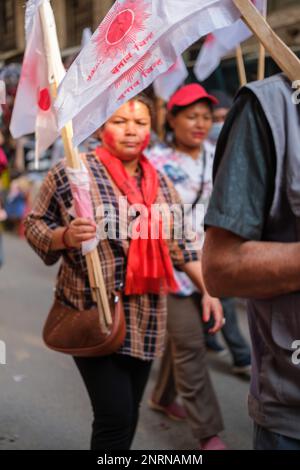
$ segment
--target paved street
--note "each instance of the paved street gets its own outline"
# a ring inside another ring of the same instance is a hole
[[[5,264],[0,271],[0,339],[6,343],[7,353],[7,365],[0,365],[0,449],[87,449],[89,445],[91,414],[90,405],[83,385],[71,358],[45,349],[41,339],[41,330],[52,300],[54,279],[58,267],[46,268],[25,242],[7,235],[4,240]],[[213,379],[222,408],[226,429],[222,436],[231,449],[251,449],[251,422],[247,415],[247,400],[248,382],[231,374],[230,356],[216,357],[210,355],[209,359]],[[195,449],[197,445],[186,423],[175,423],[147,408],[147,403],[157,368],[155,364],[143,403],[139,428],[134,444],[134,449]],[[245,314],[241,313],[240,318],[244,331],[247,331]]]

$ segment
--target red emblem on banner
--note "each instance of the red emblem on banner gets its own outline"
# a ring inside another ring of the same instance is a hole
[[[109,27],[107,32],[106,39],[107,43],[111,45],[115,45],[122,41],[125,36],[129,33],[134,23],[135,16],[133,10],[128,9],[119,13],[113,21]]]
[[[47,111],[50,109],[51,105],[51,99],[49,91],[47,88],[44,88],[39,91],[38,101],[38,105],[41,110],[43,111]]]
[[[152,15],[150,10],[151,4],[145,0],[125,0],[123,3],[117,2],[114,7],[107,15],[99,27],[94,41],[97,47],[97,53],[105,59],[107,58],[114,59],[119,55],[126,53],[130,44],[133,44],[137,41],[138,33],[146,30],[145,22]]]

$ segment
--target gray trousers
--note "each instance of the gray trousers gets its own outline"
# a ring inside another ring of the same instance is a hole
[[[168,405],[174,401],[178,391],[187,414],[187,419],[195,438],[199,440],[214,436],[224,429],[220,410],[208,371],[206,357],[206,350],[201,317],[201,297],[198,293],[188,297],[169,296],[168,301],[167,344],[161,363],[157,382],[153,394],[153,400],[163,405]]]
[[[300,440],[288,437],[271,431],[256,424],[254,424],[254,438],[253,436],[254,445],[253,443],[254,450],[289,450],[300,451]]]

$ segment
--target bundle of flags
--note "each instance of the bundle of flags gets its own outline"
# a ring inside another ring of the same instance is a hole
[[[41,21],[39,14],[39,7],[44,2],[47,9],[47,14],[52,24],[55,32],[55,21],[52,9],[48,0],[28,0],[26,7],[25,21],[26,41],[26,49],[23,62],[20,80],[16,96],[10,127],[10,132],[15,139],[27,134],[35,133],[36,137],[36,164],[38,158],[46,149],[52,145],[59,135],[49,85],[51,78],[51,73],[48,69],[46,53],[44,43]],[[59,54],[54,59],[57,75],[61,81],[66,73]],[[57,41],[57,35],[53,34],[52,41]]]
[[[26,10],[26,33],[27,45],[10,128],[12,135],[16,138],[29,133],[36,133],[37,155],[50,146],[59,134],[58,129],[62,129],[68,122],[73,121],[74,138],[72,143],[76,146],[88,137],[107,120],[119,106],[143,90],[153,82],[159,96],[167,100],[172,92],[184,81],[187,73],[181,54],[194,42],[203,36],[213,33],[215,37],[229,38],[221,32],[231,30],[235,42],[250,34],[248,29],[242,33],[240,29],[244,24],[239,20],[240,14],[232,0],[166,0],[117,0],[92,36],[86,31],[84,41],[85,45],[69,69],[66,75],[60,57],[55,57],[55,62],[58,73],[60,85],[54,109],[49,89],[50,73],[47,66],[39,8],[42,3],[46,4],[49,16],[54,25],[54,18],[49,0],[28,0]],[[257,5],[262,8],[266,0],[255,0]],[[57,36],[53,33],[53,40],[57,42]]]
[[[151,84],[159,75],[167,71],[190,45],[201,37],[217,29],[231,25],[241,16],[231,0],[117,0],[93,35],[90,41],[81,52],[70,68],[60,87],[55,105],[57,111],[59,128],[63,127],[68,121],[73,120],[74,136],[74,145],[78,145],[100,127],[117,108]]]

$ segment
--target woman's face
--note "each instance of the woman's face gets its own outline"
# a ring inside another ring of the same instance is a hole
[[[130,161],[138,158],[148,145],[150,140],[151,124],[151,118],[149,109],[144,103],[133,100],[124,104],[116,111],[99,131],[99,135],[103,143],[103,146],[109,150],[114,155],[124,161]]]
[[[202,142],[208,137],[213,123],[212,112],[209,106],[204,102],[199,102],[181,111],[175,116],[169,115],[169,123],[174,132],[175,142],[190,148],[195,148],[201,146]]]

